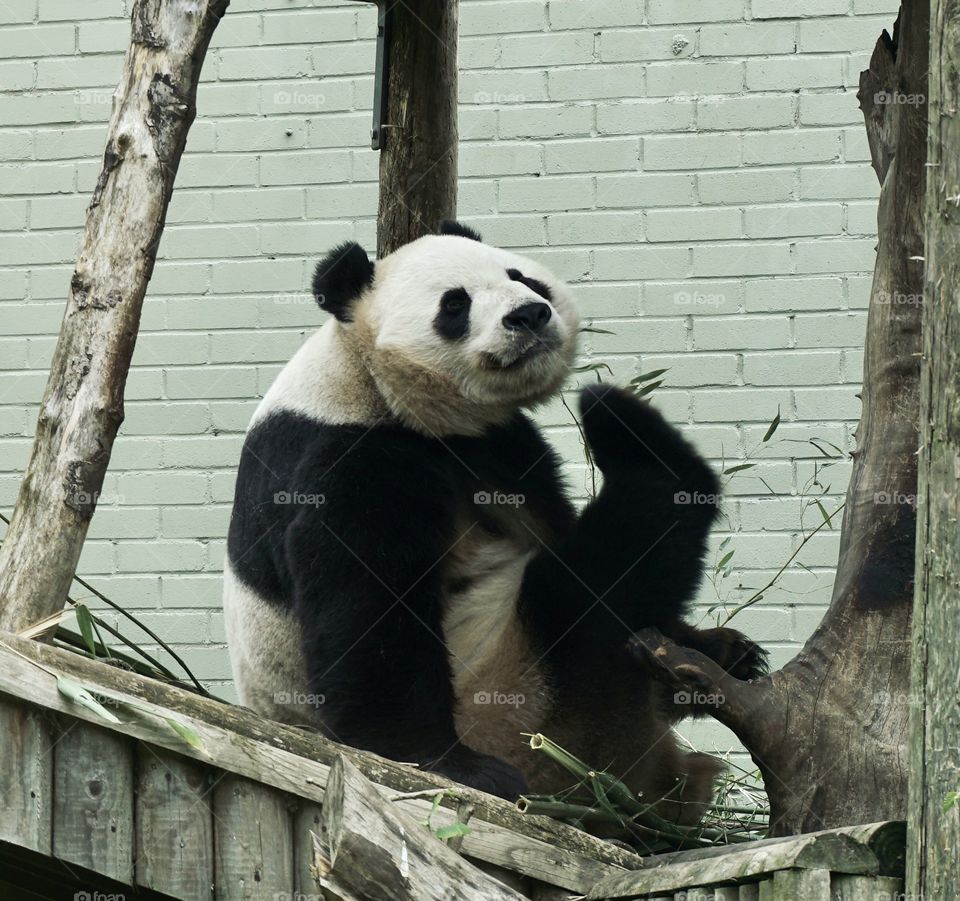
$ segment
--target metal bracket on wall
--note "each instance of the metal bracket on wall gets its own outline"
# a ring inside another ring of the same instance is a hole
[[[372,111],[371,146],[372,150],[379,150],[383,147],[387,99],[387,88],[391,23],[390,9],[392,5],[391,0],[359,0],[359,2],[372,2],[376,4],[378,13],[377,24],[374,88]]]

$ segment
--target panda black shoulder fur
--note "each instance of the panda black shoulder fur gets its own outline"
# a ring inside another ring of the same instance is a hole
[[[600,493],[579,515],[566,497],[557,457],[523,410],[555,396],[570,371],[580,323],[568,287],[535,261],[483,244],[472,230],[447,222],[439,234],[414,241],[374,265],[355,242],[339,246],[317,268],[313,293],[332,317],[298,352],[270,388],[255,414],[242,453],[228,543],[224,602],[235,683],[243,703],[270,718],[317,727],[334,740],[427,768],[507,798],[527,789],[547,794],[569,787],[570,777],[541,755],[531,754],[521,733],[543,732],[586,761],[608,768],[649,799],[662,798],[661,814],[683,822],[696,821],[709,801],[719,765],[711,756],[681,752],[670,727],[684,712],[624,651],[628,635],[647,625],[708,654],[743,679],[763,671],[764,653],[736,631],[694,629],[681,619],[701,577],[706,536],[717,511],[713,504],[677,504],[676,495],[716,496],[719,483],[707,465],[650,405],[619,389],[596,385],[579,395],[583,430],[604,482]]]

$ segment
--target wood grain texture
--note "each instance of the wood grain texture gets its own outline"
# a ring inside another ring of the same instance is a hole
[[[137,334],[144,295],[151,277],[178,166],[195,113],[196,88],[208,44],[229,0],[136,0],[132,5],[132,35],[119,85],[114,94],[102,170],[89,205],[79,255],[70,283],[67,305],[40,410],[32,452],[0,553],[0,629],[17,631],[62,609],[103,482],[115,436],[124,416],[124,387]]]
[[[140,743],[137,750],[137,802],[135,819],[137,839],[136,870],[137,884],[178,897],[194,899],[212,899],[214,880],[213,820],[211,807],[212,785],[219,774],[210,768],[164,749]]]
[[[926,264],[922,344],[923,350],[920,422],[917,558],[913,659],[911,757],[907,895],[918,898],[960,898],[960,685],[960,543],[957,536],[960,511],[960,297],[960,33],[960,1],[932,0],[929,95],[928,157],[930,162],[926,199]]]
[[[457,126],[457,56],[458,0],[424,0],[416,4],[387,4],[391,35],[386,98],[386,122],[380,161],[380,188],[378,218],[378,254],[380,258],[424,234],[435,233],[439,221],[456,217],[458,133]]]
[[[275,901],[293,893],[295,883],[292,814],[293,805],[290,798],[257,782],[231,775],[218,780],[213,792],[213,804],[215,843],[215,901]]]
[[[36,851],[49,854],[51,850],[52,830],[53,753],[53,729],[51,719],[43,711],[27,707],[13,699],[0,697],[0,797],[4,814],[0,818],[0,839]]]
[[[83,866],[126,884],[134,884],[134,751],[132,741],[124,736],[64,717],[62,733],[57,736],[54,747],[53,855],[64,861]]]
[[[365,777],[345,757],[339,756],[331,768],[324,810],[331,876],[354,894],[370,901],[446,901],[453,896],[462,901],[522,901],[523,896],[468,863],[433,834],[425,825],[388,800],[386,795]]]
[[[825,832],[814,835],[803,835],[780,842],[735,845],[727,848],[724,854],[676,862],[676,855],[669,855],[675,862],[661,863],[656,857],[651,859],[649,868],[642,871],[614,876],[595,885],[586,894],[586,898],[603,901],[607,899],[630,898],[644,894],[685,889],[690,886],[701,886],[752,879],[786,870],[812,870],[858,874],[876,874],[878,865],[875,855],[864,845],[841,833]]]

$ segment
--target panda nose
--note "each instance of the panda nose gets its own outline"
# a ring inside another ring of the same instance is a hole
[[[547,303],[539,302],[530,302],[519,306],[503,317],[502,322],[505,328],[515,331],[528,330],[534,333],[540,332],[551,318],[552,314],[551,308]]]

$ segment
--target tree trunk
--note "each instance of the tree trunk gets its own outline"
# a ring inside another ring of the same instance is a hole
[[[931,42],[930,63],[928,152],[930,165],[926,199],[926,290],[924,299],[917,554],[914,635],[907,897],[927,899],[960,897],[960,866],[956,857],[960,841],[960,630],[960,547],[957,536],[960,511],[960,369],[960,215],[960,114],[960,0],[932,0],[931,21],[936,40]]]
[[[702,656],[674,645],[652,630],[637,635],[632,646],[638,658],[668,682],[724,695],[726,703],[706,710],[734,730],[761,769],[771,804],[771,835],[782,835],[905,817],[908,763],[908,702],[910,665],[910,627],[914,567],[917,425],[922,277],[926,110],[915,98],[925,96],[928,47],[928,0],[904,1],[892,40],[885,31],[876,46],[869,70],[862,74],[860,94],[876,169],[881,181],[878,253],[867,326],[862,416],[843,522],[837,573],[832,600],[823,622],[798,655],[781,670],[753,684],[738,682]]]
[[[386,125],[381,131],[380,187],[378,221],[378,256],[382,257],[424,234],[435,233],[439,220],[455,218],[458,140],[457,119],[457,56],[458,0],[425,0],[416,4],[387,4],[388,76],[385,104]]]
[[[116,433],[123,419],[124,386],[136,338],[144,294],[152,272],[179,161],[195,114],[196,89],[208,43],[230,0],[138,0],[133,4],[131,42],[114,100],[102,170],[89,205],[81,249],[71,281],[66,310],[41,407],[32,453],[0,554],[0,629],[14,631],[57,612],[63,605],[102,484]]]

